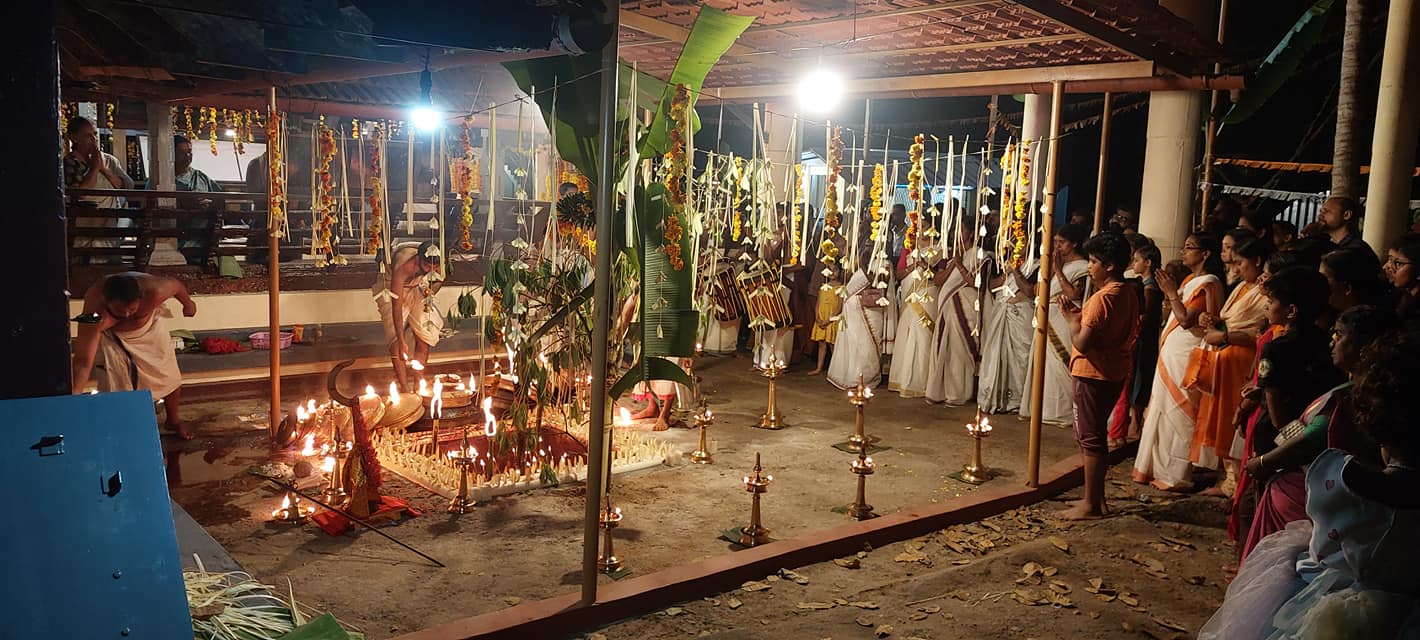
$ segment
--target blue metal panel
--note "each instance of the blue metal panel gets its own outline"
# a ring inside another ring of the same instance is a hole
[[[0,538],[6,551],[0,559],[0,601],[9,613],[0,628],[0,639],[175,640],[193,637],[183,582],[151,394],[141,391],[0,401],[0,485],[9,493],[0,520]]]

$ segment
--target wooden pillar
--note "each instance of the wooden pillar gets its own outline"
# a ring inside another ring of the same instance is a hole
[[[591,389],[588,431],[588,464],[585,496],[582,571],[582,604],[595,604],[597,594],[598,568],[599,518],[603,494],[604,469],[610,471],[605,433],[608,410],[608,343],[613,311],[610,277],[597,277],[594,282]],[[604,0],[607,11],[607,20],[612,26],[611,37],[602,52],[598,169],[596,188],[596,243],[602,249],[596,253],[596,274],[611,274],[612,233],[616,188],[615,154],[619,146],[616,137],[616,118],[619,82],[619,34],[615,26],[619,21],[620,0]]]
[[[1216,89],[1211,91],[1209,114],[1205,134],[1202,174],[1201,199],[1201,214],[1195,228],[1200,228],[1205,224],[1210,212],[1211,202],[1213,152],[1218,126],[1217,114],[1221,98],[1221,92]],[[1217,31],[1217,40],[1220,45],[1224,44],[1228,0],[1221,0]],[[1221,73],[1221,64],[1214,63],[1214,74]]]
[[[269,212],[268,229],[269,323],[270,341],[269,358],[270,380],[269,411],[269,433],[271,440],[275,441],[282,416],[281,395],[280,319],[279,246],[281,230],[279,220],[269,214],[279,207],[275,191],[276,181],[267,179]],[[276,98],[276,87],[269,87],[268,121],[280,127]],[[267,140],[268,169],[281,170],[272,163],[276,155],[273,150],[279,140]],[[283,149],[282,160],[285,160]]]
[[[1094,212],[1094,220],[1092,234],[1099,234],[1103,228],[1106,217],[1105,212],[1105,192],[1107,181],[1109,142],[1112,120],[1112,93],[1106,92],[1104,96],[1104,103],[1101,124],[1100,144]]]
[[[1045,365],[1051,284],[1053,223],[1057,186],[1057,155],[1063,84],[1057,79],[1053,82],[1048,145],[1049,150],[1044,191],[1044,208],[1051,214],[1042,216],[1042,234],[1039,275],[1037,279],[1036,323],[1033,347],[1028,453],[1027,486],[1038,487],[1040,461],[1043,395],[1044,391]]]
[[[11,239],[3,255],[11,276],[7,292],[10,302],[0,307],[0,362],[8,364],[0,368],[0,398],[21,398],[69,394],[71,386],[68,310],[67,253],[59,123],[59,74],[55,31],[56,3],[44,2],[11,14],[1,30],[7,46],[9,68],[0,78],[0,95],[6,96],[0,111],[6,118],[8,151],[0,160],[0,182],[14,187],[0,216]]]
[[[1420,67],[1420,0],[1390,0],[1375,123],[1375,131],[1367,190],[1368,195],[1362,238],[1383,257],[1389,244],[1407,230],[1409,209],[1408,201],[1413,177],[1417,137],[1420,133],[1420,79],[1414,70]]]

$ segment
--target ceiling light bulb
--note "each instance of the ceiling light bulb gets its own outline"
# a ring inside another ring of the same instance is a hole
[[[832,111],[842,99],[844,88],[842,77],[835,72],[821,68],[812,71],[801,80],[798,91],[801,108],[810,113],[826,113]]]

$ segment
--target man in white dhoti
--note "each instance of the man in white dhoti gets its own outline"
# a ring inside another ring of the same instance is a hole
[[[980,296],[978,285],[984,282],[983,268],[990,256],[971,244],[962,249],[961,256],[950,261],[940,276],[944,281],[938,294],[939,318],[928,363],[927,400],[934,403],[946,403],[954,406],[968,403],[973,399],[978,364],[981,360],[981,321],[991,313],[990,296]],[[973,228],[968,219],[966,228]]]
[[[859,268],[846,286],[845,299],[840,317],[840,324],[827,377],[830,383],[841,389],[847,389],[856,386],[860,380],[869,386],[876,386],[880,381],[882,373],[882,356],[884,328],[886,323],[885,306],[879,304],[884,298],[881,290],[874,287],[865,269]]]
[[[406,362],[411,359],[422,363],[427,362],[431,348],[437,345],[443,326],[443,317],[433,302],[441,283],[441,253],[437,243],[432,240],[418,244],[404,243],[394,249],[390,269],[379,274],[372,290],[382,321],[391,359],[400,389],[406,392],[412,391],[407,380]],[[413,353],[408,347],[412,339]]]
[[[91,286],[85,295],[83,313],[93,320],[80,324],[71,367],[73,393],[82,393],[94,368],[96,354],[102,349],[104,363],[97,373],[98,389],[104,391],[150,390],[154,399],[164,401],[167,427],[185,440],[193,437],[179,417],[179,408],[182,377],[178,366],[173,340],[168,331],[164,319],[166,301],[175,298],[181,303],[184,317],[194,317],[197,310],[184,285],[179,280],[135,272],[127,272],[108,276]]]
[[[900,297],[898,326],[889,374],[888,389],[899,393],[902,398],[917,398],[925,396],[929,377],[929,363],[933,349],[933,338],[940,315],[938,296],[941,284],[936,278],[937,272],[919,263],[900,280],[898,290]],[[935,261],[936,253],[918,249],[917,260]]]

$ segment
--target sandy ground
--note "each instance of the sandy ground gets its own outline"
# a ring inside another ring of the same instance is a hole
[[[1066,529],[1048,521],[964,565],[938,542],[928,541],[922,547],[932,565],[893,562],[894,548],[870,552],[855,572],[831,564],[802,569],[810,584],[778,583],[766,592],[735,595],[745,604],[733,610],[701,601],[686,604],[679,616],[652,615],[603,630],[609,639],[717,635],[724,638],[871,637],[874,630],[852,622],[861,616],[895,625],[895,637],[1129,637],[1122,623],[1168,636],[1148,619],[1155,614],[1194,630],[1221,594],[1215,580],[1227,557],[1216,503],[1169,497],[1130,485],[1113,487],[1118,497],[1129,502],[1129,515]],[[527,601],[574,591],[580,579],[583,488],[572,485],[501,498],[461,517],[444,514],[444,500],[391,475],[385,489],[427,513],[384,530],[448,564],[443,570],[371,533],[328,536],[313,526],[291,528],[266,522],[280,495],[245,470],[266,460],[263,402],[212,401],[183,408],[200,433],[195,442],[166,441],[171,494],[254,575],[270,584],[292,584],[299,599],[334,613],[375,640]],[[676,463],[615,478],[612,501],[627,514],[615,545],[631,571],[641,574],[732,551],[717,534],[746,520],[750,501],[740,481],[758,452],[775,480],[764,500],[765,524],[778,539],[844,523],[847,517],[831,510],[851,500],[855,479],[848,470],[849,455],[830,447],[852,433],[853,413],[844,393],[795,369],[779,380],[780,407],[792,426],[778,432],[749,428],[765,407],[765,384],[744,359],[711,358],[701,361],[702,388],[716,414],[713,466]],[[868,408],[867,430],[890,449],[874,454],[879,469],[868,485],[868,498],[879,514],[959,496],[975,488],[948,477],[967,461],[971,445],[963,427],[975,409],[934,406],[880,390]],[[1073,590],[1074,609],[1022,605],[1005,598],[972,605],[958,598],[931,602],[942,609],[917,622],[903,603],[961,586],[976,597],[1013,588],[1021,566],[1031,560],[1056,567]],[[1002,415],[985,446],[985,461],[1000,473],[993,483],[1023,482],[1027,434],[1025,422]],[[1146,614],[1080,592],[1088,578],[1099,576],[1110,586],[1137,592]],[[1069,430],[1046,426],[1043,438],[1043,465],[1076,454]],[[876,599],[877,610],[800,610],[798,603],[835,599]],[[1166,563],[1167,581],[1146,576],[1130,556],[1143,552]],[[675,429],[659,435],[688,453],[695,445],[694,431]],[[1161,534],[1192,541],[1196,548],[1155,550]],[[1047,531],[1073,542],[1068,556],[1038,538]],[[1167,521],[1184,520],[1205,525],[1178,528]],[[1203,586],[1186,582],[1203,575]]]

